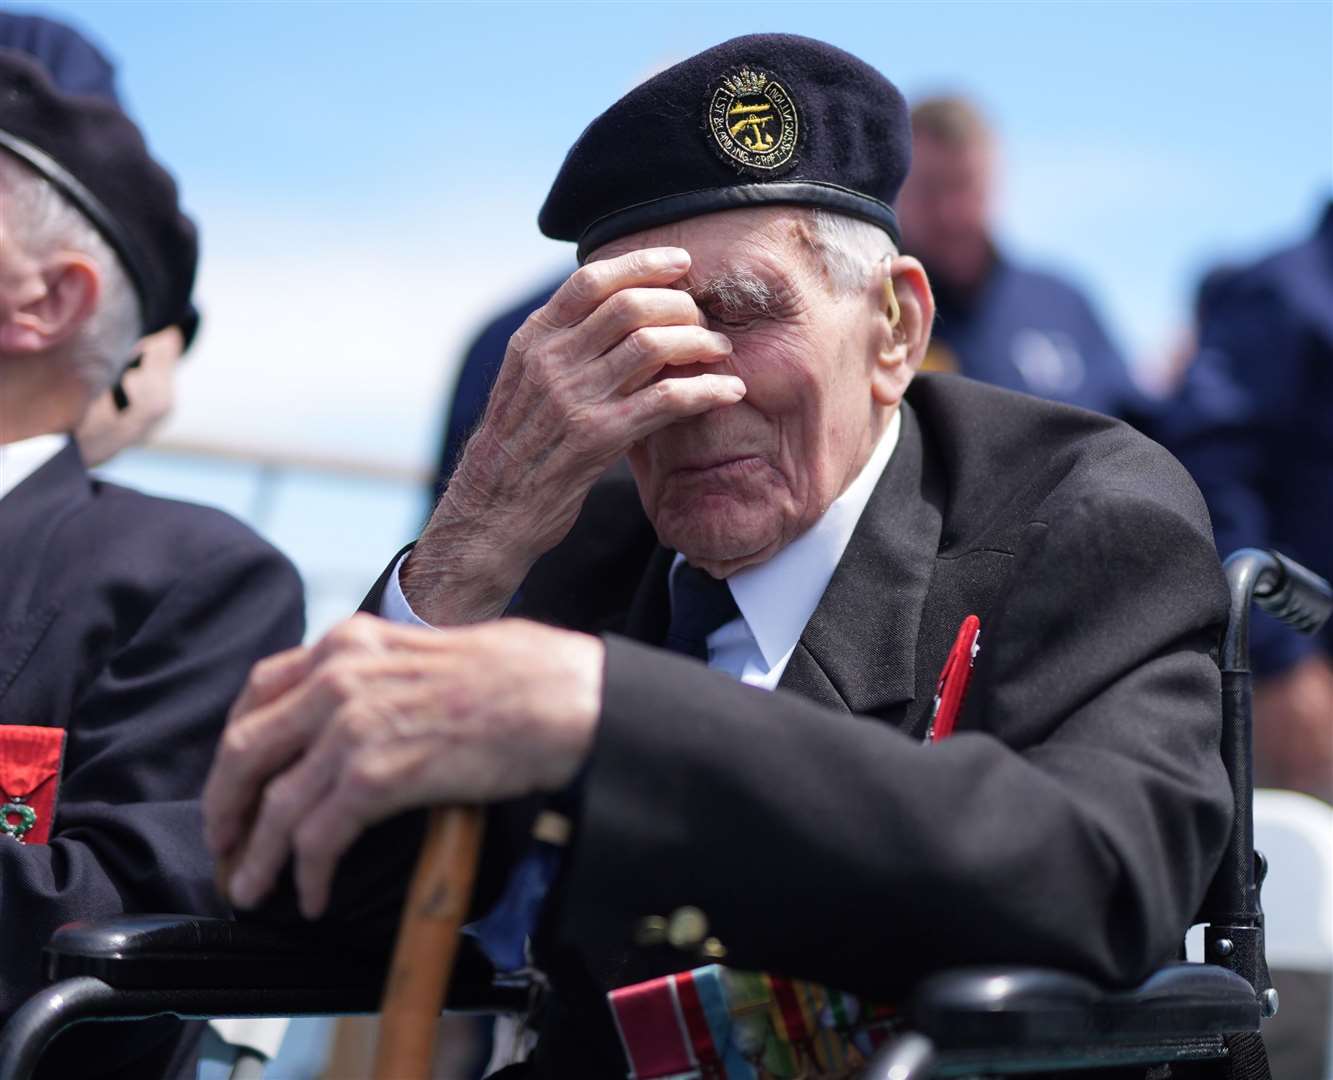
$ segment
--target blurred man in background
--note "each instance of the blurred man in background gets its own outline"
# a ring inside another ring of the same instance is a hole
[[[1219,549],[1224,554],[1244,546],[1275,547],[1327,577],[1333,576],[1333,204],[1329,205],[1312,237],[1249,266],[1212,275],[1200,295],[1199,349],[1176,394],[1164,409],[1160,437],[1191,471],[1208,502]],[[1252,658],[1256,674],[1255,743],[1256,781],[1263,786],[1292,788],[1333,802],[1333,623],[1316,640],[1303,636],[1258,612],[1252,628]]]
[[[199,830],[197,795],[228,708],[253,661],[299,641],[303,627],[301,584],[287,561],[244,526],[216,511],[143,495],[89,478],[72,434],[94,402],[119,378],[142,338],[178,324],[186,317],[197,257],[195,230],[178,206],[175,182],[151,159],[137,129],[115,106],[94,96],[63,93],[27,54],[0,48],[0,541],[5,576],[0,596],[0,802],[0,890],[10,931],[0,941],[0,1022],[41,984],[40,949],[64,922],[137,911],[220,912]],[[176,1042],[174,1020],[155,1030],[105,1034],[78,1028],[47,1061],[54,1076],[158,1075],[189,1048]]]
[[[1085,296],[1056,276],[1015,265],[997,246],[994,226],[997,156],[996,139],[977,107],[965,98],[946,96],[924,99],[912,109],[913,167],[897,203],[902,222],[905,250],[922,259],[934,288],[938,312],[926,370],[953,370],[981,381],[1128,418],[1138,413],[1140,394],[1122,359]]]
[[[137,347],[135,356],[114,386],[101,395],[78,426],[76,437],[85,463],[92,466],[104,463],[124,448],[142,443],[169,414],[174,404],[176,364],[193,341],[199,325],[199,313],[191,304],[182,315],[179,323],[144,338]],[[97,46],[69,25],[36,15],[0,12],[0,48],[14,48],[29,55],[44,67],[56,86],[66,93],[92,95],[121,107],[114,64]]]

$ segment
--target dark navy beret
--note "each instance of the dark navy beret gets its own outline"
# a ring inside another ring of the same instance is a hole
[[[118,255],[139,298],[145,334],[186,320],[199,250],[196,229],[179,208],[176,185],[170,175],[153,160],[137,127],[112,103],[92,95],[68,94],[57,89],[39,63],[14,49],[0,49],[0,148],[14,154],[56,186],[84,214]]]
[[[824,208],[870,221],[900,240],[892,204],[909,169],[911,150],[910,122],[905,100],[893,84],[862,60],[824,43],[795,35],[763,34],[735,38],[678,63],[634,88],[589,125],[568,153],[539,215],[540,230],[550,238],[577,241],[579,258],[619,236],[720,210],[768,204],[790,204]]]

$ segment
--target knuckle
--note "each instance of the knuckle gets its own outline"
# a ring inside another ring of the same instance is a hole
[[[326,646],[333,651],[346,651],[359,647],[361,640],[361,632],[353,620],[349,619],[338,624],[328,631],[324,639]]]
[[[359,681],[354,671],[347,665],[335,661],[325,665],[316,676],[316,682],[323,695],[339,703],[347,703],[356,696],[359,686]]]
[[[274,655],[260,660],[253,665],[249,674],[244,688],[246,694],[251,695],[261,692],[268,685],[273,682],[279,671],[281,666],[279,659]]]
[[[294,785],[279,779],[267,787],[262,798],[261,815],[270,822],[284,823],[291,819],[294,813],[296,800]]]
[[[613,294],[603,305],[603,309],[615,322],[628,323],[641,317],[645,311],[646,305],[642,290],[634,289],[624,289]]]
[[[567,287],[570,298],[576,301],[586,302],[594,298],[599,292],[601,276],[601,272],[595,264],[587,264],[578,268],[569,278],[567,282]]]
[[[575,456],[585,456],[597,453],[604,449],[605,435],[586,410],[571,414],[569,423],[563,435],[563,440]]]
[[[348,636],[350,642],[355,646],[367,647],[378,644],[384,624],[382,619],[364,612],[357,612],[343,623],[344,631]]]
[[[658,339],[656,328],[648,327],[639,327],[629,334],[624,340],[624,346],[631,357],[637,359],[643,359],[652,355],[656,350]]]
[[[334,847],[332,834],[317,821],[312,819],[302,824],[294,833],[292,844],[298,857],[307,861],[322,861],[332,853]]]
[[[352,706],[345,706],[336,713],[334,722],[338,735],[346,745],[355,745],[370,741],[376,734],[381,723],[377,714],[369,710]]]
[[[247,756],[253,743],[250,732],[247,725],[233,723],[226,728],[221,740],[221,754],[230,759],[241,759]]]
[[[512,353],[522,355],[527,350],[538,333],[538,317],[544,315],[546,309],[544,307],[530,314],[509,339],[507,350]]]
[[[380,798],[387,790],[387,775],[371,757],[363,755],[350,760],[344,772],[342,785],[353,803],[360,805],[373,802]]]
[[[567,415],[573,412],[578,402],[576,394],[566,380],[550,379],[545,386],[544,391],[546,397],[561,415]]]
[[[549,346],[542,344],[532,348],[523,355],[522,379],[530,388],[540,394],[544,394],[548,388],[551,381],[551,374],[554,366],[551,360]]]
[[[678,380],[668,378],[659,380],[651,385],[647,391],[650,404],[658,407],[667,405],[678,397],[678,390],[674,385]]]
[[[649,273],[658,268],[657,253],[655,248],[650,247],[637,249],[626,256],[626,264],[634,273]]]

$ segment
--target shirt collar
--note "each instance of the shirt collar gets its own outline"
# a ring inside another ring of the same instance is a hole
[[[737,605],[770,671],[790,654],[811,618],[898,443],[901,426],[901,409],[896,411],[863,469],[811,528],[764,562],[741,570],[726,579]],[[677,553],[672,570],[685,559]]]
[[[4,498],[30,475],[39,469],[63,450],[70,438],[67,434],[56,433],[40,435],[8,444],[0,444],[0,498]]]

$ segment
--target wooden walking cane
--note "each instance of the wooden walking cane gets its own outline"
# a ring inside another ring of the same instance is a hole
[[[382,997],[379,1034],[373,1074],[375,1080],[427,1080],[431,1073],[436,1032],[458,945],[459,933],[469,906],[480,853],[484,821],[484,810],[476,805],[433,809],[401,918],[394,954]]]

